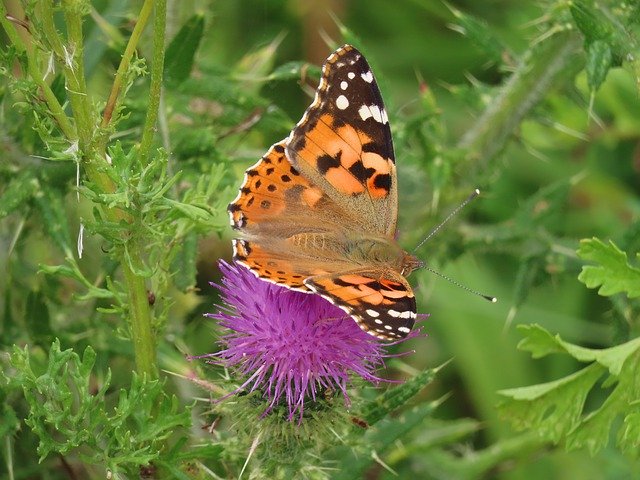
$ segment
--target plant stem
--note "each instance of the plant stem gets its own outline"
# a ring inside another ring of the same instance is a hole
[[[131,331],[134,349],[136,365],[136,371],[140,374],[146,374],[147,379],[152,379],[157,378],[158,374],[156,367],[156,344],[151,322],[151,316],[148,299],[146,286],[143,277],[135,274],[125,260],[121,262],[127,288],[130,312],[130,317]]]
[[[575,55],[582,41],[581,37],[573,30],[558,33],[529,50],[515,72],[468,132],[461,139],[458,146],[466,150],[468,159],[477,160],[483,167],[504,148],[509,138],[519,126],[521,121],[545,96],[548,90],[552,88],[560,77],[568,78],[573,77],[583,67],[583,62],[576,60]]]
[[[80,151],[84,154],[86,160],[92,161],[94,157],[91,147],[91,141],[93,129],[91,110],[85,80],[83,50],[83,34],[82,27],[83,11],[83,2],[76,0],[63,0],[63,8],[67,30],[68,46],[62,46],[63,64],[69,99],[75,120],[78,133]]]
[[[166,0],[157,0],[155,9],[154,28],[154,50],[153,55],[149,97],[149,101],[139,152],[139,160],[142,164],[146,163],[150,150],[156,128],[162,88],[162,81],[164,65],[164,49],[166,25]]]
[[[7,18],[7,12],[3,3],[0,2],[0,23],[3,27],[12,44],[17,48],[25,52],[27,56],[28,72],[33,81],[38,85],[46,102],[52,116],[57,123],[64,136],[72,143],[77,139],[77,132],[58,101],[48,84],[46,83],[44,75],[40,69],[38,63],[38,59],[36,51],[31,44],[27,44],[23,38],[30,37],[29,31],[23,36],[17,31],[24,28],[13,24]],[[24,13],[20,16],[24,17]]]
[[[70,100],[80,137],[80,148],[83,154],[84,165],[88,176],[103,191],[109,193],[115,191],[115,186],[107,173],[102,170],[107,166],[105,155],[107,138],[106,130],[119,95],[131,59],[153,6],[153,0],[147,0],[143,5],[138,22],[130,39],[119,67],[105,112],[110,109],[109,118],[103,117],[101,134],[97,136],[92,135],[95,127],[86,88],[83,60],[83,42],[82,29],[83,3],[76,0],[65,0],[63,4],[67,29],[70,52],[64,50],[65,77],[69,86]],[[123,253],[120,264],[123,271],[128,298],[130,324],[137,372],[146,375],[148,379],[157,378],[158,374],[156,367],[156,345],[152,327],[152,316],[148,302],[145,278],[132,270]],[[106,213],[109,220],[117,222],[122,220],[130,222],[129,215],[119,209],[107,209]],[[130,240],[129,251],[136,257],[142,256],[142,247],[134,240]],[[68,53],[73,61],[67,62]]]
[[[145,0],[139,14],[138,19],[130,38],[115,76],[114,82],[104,110],[101,126],[103,129],[107,127],[111,120],[112,116],[117,104],[119,95],[133,55],[135,51],[141,35],[154,6],[155,0]]]

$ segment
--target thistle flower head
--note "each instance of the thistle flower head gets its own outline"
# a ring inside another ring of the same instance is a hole
[[[247,378],[240,390],[261,391],[268,402],[267,413],[278,403],[287,403],[289,420],[302,419],[305,401],[315,401],[320,391],[327,389],[341,391],[347,405],[350,401],[347,392],[350,376],[354,374],[369,382],[375,383],[384,380],[374,374],[376,368],[382,365],[386,355],[380,342],[360,329],[348,315],[319,296],[290,290],[258,279],[246,268],[221,261],[219,265],[224,277],[219,287],[225,306],[219,313],[206,315],[219,321],[228,331],[221,338],[222,350],[212,355],[227,367],[234,369]]]

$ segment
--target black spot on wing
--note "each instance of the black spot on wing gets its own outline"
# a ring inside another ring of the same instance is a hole
[[[317,162],[317,166],[318,170],[321,174],[325,174],[329,170],[332,168],[337,168],[341,166],[340,157],[341,159],[341,151],[339,151],[335,158],[329,155],[325,155],[318,157]]]
[[[365,168],[362,161],[357,161],[348,169],[360,182],[364,183],[370,177],[375,173],[375,168]]]
[[[391,176],[388,174],[378,174],[374,179],[374,185],[376,188],[380,188],[385,190],[388,191],[391,189],[391,181],[392,183]]]

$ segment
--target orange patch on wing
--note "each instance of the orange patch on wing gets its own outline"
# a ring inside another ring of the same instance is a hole
[[[325,176],[329,183],[342,193],[353,195],[364,192],[365,188],[351,173],[345,170],[336,168],[332,168],[326,172]]]
[[[364,152],[362,155],[363,164],[365,168],[373,168],[378,173],[387,174],[391,173],[391,162],[378,154],[373,152]]]
[[[302,160],[314,168],[318,169],[318,160],[325,155],[340,159],[340,166],[327,170],[325,176],[328,182],[341,193],[352,195],[363,193],[367,189],[373,192],[375,198],[382,198],[388,193],[385,189],[376,188],[370,179],[365,186],[349,169],[358,162],[363,162],[364,168],[373,168],[378,171],[385,174],[390,172],[389,162],[375,153],[362,151],[363,144],[370,142],[371,138],[365,133],[349,125],[345,125],[336,129],[332,126],[334,122],[333,116],[329,114],[322,114],[314,127],[307,132],[304,146],[299,153]]]
[[[349,275],[344,275],[340,277],[340,280],[351,284],[355,284],[358,285],[371,282],[373,280],[369,277],[367,277],[360,275],[351,274]]]
[[[407,291],[401,290],[403,291],[389,290],[382,290],[381,293],[387,298],[396,298],[394,299],[400,298],[407,297]]]

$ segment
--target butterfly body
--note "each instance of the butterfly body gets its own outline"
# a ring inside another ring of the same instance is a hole
[[[287,139],[277,143],[253,166],[248,169],[238,195],[228,208],[232,226],[240,235],[234,242],[234,261],[248,268],[258,277],[290,289],[322,296],[348,313],[362,329],[381,339],[397,339],[408,335],[415,321],[416,307],[414,295],[405,277],[423,263],[402,249],[395,240],[397,213],[397,180],[394,153],[387,115],[376,82],[364,57],[353,47],[345,45],[332,54],[324,64],[322,78],[313,102]]]

